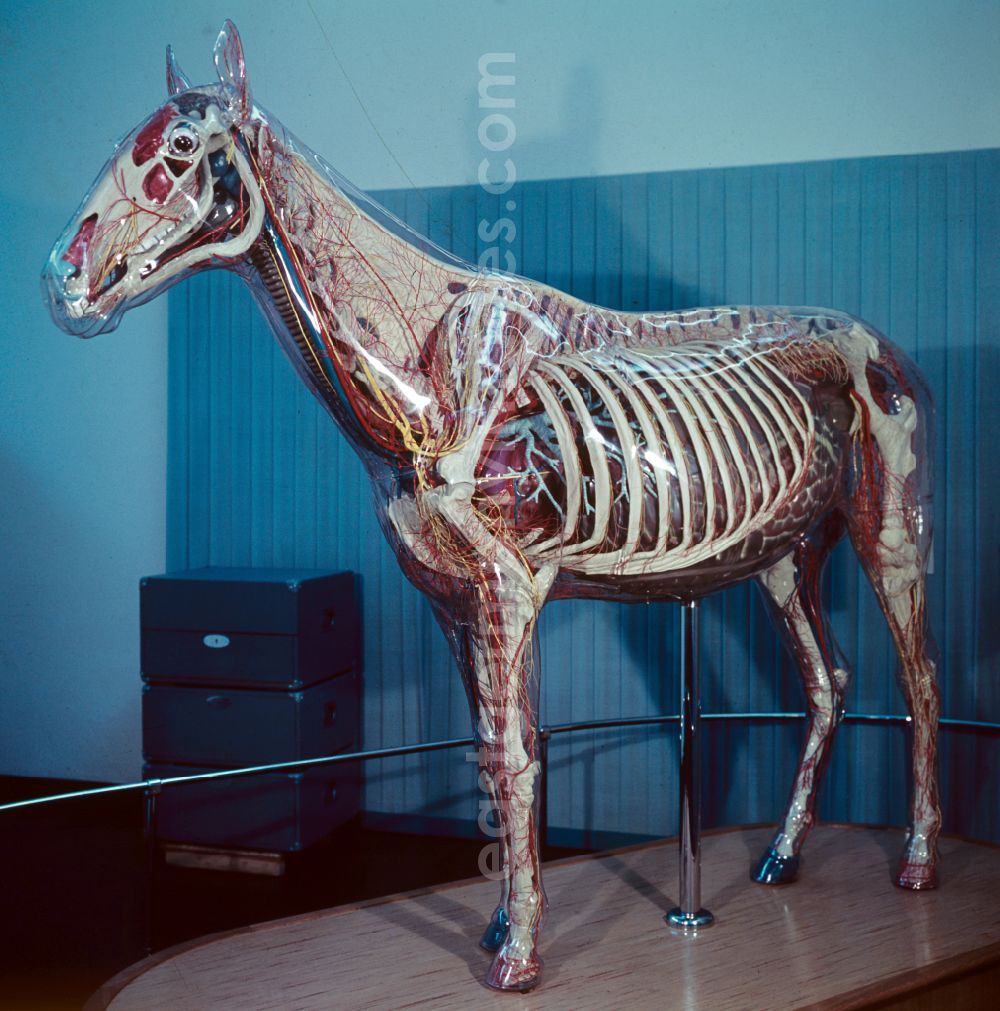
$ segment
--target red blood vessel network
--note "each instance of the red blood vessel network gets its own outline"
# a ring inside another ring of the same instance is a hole
[[[367,466],[380,523],[407,577],[429,597],[465,681],[488,787],[501,829],[504,873],[499,901],[481,942],[495,953],[486,982],[497,989],[528,990],[539,981],[538,934],[545,906],[538,850],[537,617],[545,602],[564,597],[688,602],[743,579],[756,578],[797,664],[808,702],[808,727],[786,814],[756,871],[757,880],[775,884],[793,879],[849,681],[820,600],[820,574],[832,548],[846,531],[884,612],[898,652],[903,693],[912,721],[913,793],[910,830],[895,880],[905,889],[933,888],[940,816],[935,772],[939,701],[924,601],[931,533],[929,440],[933,409],[926,383],[903,353],[862,320],[828,309],[727,306],[676,312],[624,313],[590,305],[541,283],[470,267],[411,231],[341,177],[251,101],[239,35],[227,21],[215,49],[218,83],[192,88],[168,52],[168,101],[121,144],[51,253],[43,275],[54,317],[64,329],[85,337],[114,328],[123,312],[197,270],[221,266],[244,277],[301,378],[327,409]]]

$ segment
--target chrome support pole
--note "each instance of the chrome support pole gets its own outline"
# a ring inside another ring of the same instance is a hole
[[[699,744],[700,704],[700,660],[698,648],[698,601],[689,601],[682,604],[681,667],[680,771],[679,871],[679,904],[666,915],[665,920],[671,926],[690,933],[715,922],[712,913],[701,907],[700,884],[700,748]]]

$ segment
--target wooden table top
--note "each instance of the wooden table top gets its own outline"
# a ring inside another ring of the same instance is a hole
[[[540,948],[545,965],[541,987],[526,996],[498,994],[480,984],[490,959],[476,944],[496,899],[497,885],[480,879],[285,919],[194,942],[138,963],[105,985],[86,1007],[128,1011],[219,1011],[275,1008],[281,1011],[423,1007],[438,1009],[497,1008],[566,1009],[647,1008],[776,1009],[812,1006],[830,1010],[861,1006],[877,994],[882,998],[961,972],[1000,962],[1000,849],[953,839],[942,840],[941,888],[915,894],[894,888],[889,878],[903,842],[900,831],[820,826],[807,842],[798,883],[772,889],[750,882],[748,869],[770,837],[770,829],[738,829],[703,836],[702,898],[718,922],[692,937],[671,933],[662,914],[677,903],[677,845],[665,842],[544,865],[549,907]]]

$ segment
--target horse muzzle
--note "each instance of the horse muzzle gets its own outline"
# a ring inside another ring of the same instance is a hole
[[[88,338],[115,328],[122,311],[113,305],[103,307],[101,297],[91,302],[85,278],[87,243],[80,238],[86,231],[86,222],[69,243],[63,238],[54,247],[43,269],[41,278],[43,295],[47,302],[53,321],[66,332],[82,338]]]

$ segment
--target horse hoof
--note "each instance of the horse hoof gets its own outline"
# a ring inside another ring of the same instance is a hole
[[[502,948],[495,956],[485,980],[486,985],[493,989],[508,992],[528,992],[539,984],[542,967],[542,960],[532,952],[520,956],[507,952]]]
[[[900,863],[897,873],[894,878],[894,884],[898,887],[909,890],[934,890],[938,884],[935,866],[931,864],[911,862],[904,859]]]
[[[793,883],[797,878],[800,861],[799,855],[784,857],[778,854],[773,848],[769,848],[764,854],[756,866],[750,873],[751,880],[766,885],[781,885]]]
[[[479,942],[480,947],[489,952],[493,953],[499,950],[509,935],[509,920],[506,910],[498,907],[493,915]]]

